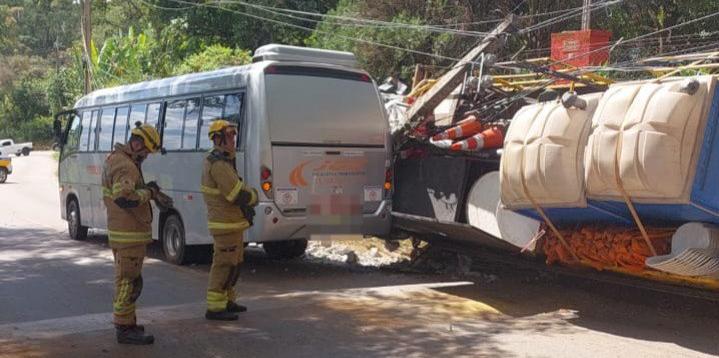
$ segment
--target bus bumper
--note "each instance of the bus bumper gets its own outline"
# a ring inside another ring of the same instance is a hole
[[[256,213],[253,226],[249,229],[246,241],[253,242],[277,241],[295,239],[310,239],[311,235],[351,234],[374,236],[386,236],[391,230],[391,214],[392,208],[391,201],[385,199],[373,213],[363,214],[357,225],[333,225],[316,226],[311,224],[311,220],[305,215],[292,216],[284,215],[273,202],[261,202],[255,209]]]

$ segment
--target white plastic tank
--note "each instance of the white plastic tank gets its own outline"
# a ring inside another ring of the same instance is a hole
[[[603,93],[593,93],[585,95],[577,96],[570,101],[551,101],[525,106],[516,113],[506,135],[500,169],[501,202],[506,208],[515,210],[533,207],[531,201],[525,194],[523,186],[525,184],[531,196],[544,208],[586,207],[584,176],[584,150],[591,125],[591,118]]]
[[[633,201],[641,203],[672,204],[689,202],[696,167],[716,81],[711,75],[697,77],[631,82],[612,85],[601,99],[592,121],[592,130],[586,147],[585,160],[587,195],[589,199],[622,201],[622,197],[617,187],[617,175],[624,189]]]

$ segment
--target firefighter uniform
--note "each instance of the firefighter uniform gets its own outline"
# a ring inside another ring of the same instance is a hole
[[[207,292],[207,311],[212,312],[226,311],[229,305],[233,305],[236,297],[235,286],[239,276],[239,267],[243,260],[243,232],[251,226],[251,216],[247,218],[246,211],[257,204],[258,200],[257,191],[247,186],[238,175],[235,165],[235,153],[230,153],[217,146],[207,155],[204,163],[201,186],[201,190],[208,210],[208,228],[214,239],[214,251]],[[210,136],[232,124],[225,121],[216,121],[214,130],[210,127]]]
[[[147,244],[152,241],[151,227],[152,217],[150,202],[153,196],[153,191],[145,186],[139,162],[128,145],[116,144],[113,151],[106,159],[102,179],[103,200],[107,211],[107,223],[109,243],[114,256],[115,272],[115,294],[113,302],[113,322],[119,326],[136,326],[135,303],[142,291],[143,283],[141,272]],[[146,146],[152,153],[158,149],[159,136],[153,128],[143,128],[137,127],[131,132],[145,138]]]
[[[115,149],[108,157],[106,161],[103,175],[103,200],[107,209],[108,231],[109,244],[112,249],[115,261],[115,296],[113,304],[114,312],[114,323],[120,325],[136,325],[135,308],[135,302],[139,296],[142,289],[142,282],[141,270],[147,244],[152,241],[151,227],[152,221],[152,214],[149,201],[152,195],[150,190],[144,188],[144,183],[139,165],[132,159],[128,147],[116,143]],[[117,201],[137,204],[133,207],[122,208]]]

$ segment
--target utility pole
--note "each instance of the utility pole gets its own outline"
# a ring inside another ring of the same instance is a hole
[[[84,72],[84,93],[87,94],[92,90],[91,81],[92,72],[91,69],[92,64],[90,52],[91,52],[92,31],[91,18],[91,0],[82,0],[82,5],[81,28],[83,38],[84,50],[83,62]]]
[[[584,0],[582,15],[582,21],[581,30],[589,30],[590,28],[591,14],[590,10],[591,4],[591,0]]]
[[[419,119],[429,114],[458,86],[463,83],[466,73],[470,71],[476,59],[495,42],[502,42],[499,39],[504,33],[511,30],[516,19],[514,15],[510,14],[488,35],[482,39],[480,43],[463,56],[461,60],[437,80],[437,81],[426,93],[419,97],[409,110],[407,116],[409,126],[416,125]]]

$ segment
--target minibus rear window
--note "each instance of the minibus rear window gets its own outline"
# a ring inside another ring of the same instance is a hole
[[[265,68],[264,73],[267,75],[287,75],[308,76],[333,78],[366,82],[371,82],[371,78],[365,74],[333,69],[309,67],[297,66],[282,66],[275,65]]]

